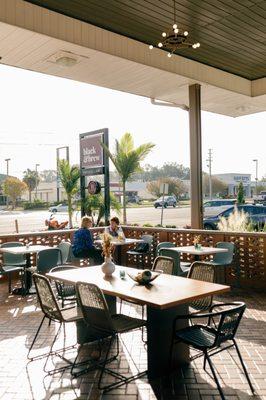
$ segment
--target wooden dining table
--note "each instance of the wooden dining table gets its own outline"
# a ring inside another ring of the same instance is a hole
[[[106,277],[101,270],[101,266],[94,266],[92,267],[82,268],[71,270],[61,271],[45,274],[48,278],[54,280],[72,284],[79,282],[92,283],[96,284],[104,293],[111,313],[116,314],[116,298],[133,300],[136,303],[147,306],[147,349],[148,379],[150,380],[167,375],[171,370],[181,366],[186,363],[189,363],[189,349],[187,345],[183,344],[177,344],[173,361],[170,368],[169,358],[173,326],[173,322],[176,316],[188,313],[188,306],[191,301],[197,299],[207,296],[219,294],[229,291],[231,287],[218,284],[204,282],[186,278],[164,274],[162,274],[149,285],[145,286],[139,285],[126,274],[126,279],[120,278],[120,269],[125,270],[132,275],[136,275],[140,270],[121,266],[116,266],[116,270],[111,277]],[[188,325],[188,320],[179,320],[177,327],[182,328]],[[77,332],[78,337],[82,332]],[[82,329],[86,329],[84,324]]]

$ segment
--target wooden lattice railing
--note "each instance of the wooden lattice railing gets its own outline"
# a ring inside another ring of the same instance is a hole
[[[201,241],[202,245],[213,246],[220,241],[229,241],[234,243],[236,247],[236,252],[234,262],[231,268],[227,268],[227,276],[228,282],[232,284],[236,282],[236,277],[237,265],[240,275],[240,283],[242,287],[266,288],[266,233],[236,233],[213,231],[198,230],[154,228],[126,226],[123,229],[127,237],[138,238],[144,234],[148,234],[153,236],[153,240],[151,256],[144,259],[144,266],[150,266],[155,256],[156,248],[158,243],[165,241],[173,242],[178,246],[185,246],[193,244],[193,240],[196,235],[201,235]],[[26,244],[27,240],[33,244],[39,244],[55,246],[63,240],[71,241],[75,230],[61,230],[59,231],[46,231],[42,232],[0,235],[0,244],[12,241],[19,241]],[[122,261],[123,265],[135,266],[137,260],[133,257],[127,257],[126,252],[129,249],[122,246]],[[95,236],[104,228],[94,228],[93,231]],[[193,260],[193,258],[183,255],[183,260]],[[32,263],[36,262],[33,257]]]

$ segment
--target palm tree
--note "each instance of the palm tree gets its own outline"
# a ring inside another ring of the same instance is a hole
[[[112,154],[105,144],[101,143],[113,163],[119,175],[122,182],[123,200],[123,223],[126,224],[126,195],[125,197],[126,189],[126,182],[131,178],[134,173],[141,171],[140,162],[144,160],[145,158],[155,145],[151,143],[147,143],[143,144],[136,148],[134,148],[134,143],[133,136],[129,133],[125,133],[120,140],[121,141],[116,140],[115,148],[115,152]]]
[[[70,166],[69,161],[62,159],[64,160],[59,160],[58,165],[58,170],[59,176],[61,183],[65,190],[67,197],[68,206],[69,222],[69,227],[71,228],[73,227],[72,222],[72,213],[73,215],[72,201],[73,197],[78,191],[80,174],[79,169],[77,166]]]
[[[28,168],[25,172],[24,170],[23,182],[25,182],[28,188],[29,194],[29,202],[31,202],[31,198],[32,192],[36,187],[36,185],[38,185],[40,180],[38,172],[37,172]]]
[[[98,215],[96,223],[96,226],[98,226],[100,222],[104,215],[104,196],[100,193],[101,194],[93,195],[88,195],[85,200],[84,203],[84,209],[86,214],[92,217],[93,217],[93,212],[95,212],[96,211]],[[120,214],[121,208],[120,202],[117,199],[113,193],[110,193],[110,201],[111,209],[117,212],[117,214]]]

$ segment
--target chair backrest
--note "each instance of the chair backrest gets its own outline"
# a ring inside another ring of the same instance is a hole
[[[152,244],[153,240],[153,236],[151,235],[142,235],[141,238],[144,242],[149,244],[149,246]]]
[[[192,279],[213,283],[215,280],[215,267],[209,263],[202,262],[198,261],[195,261],[191,266],[187,277],[191,279]],[[192,301],[189,305],[195,309],[196,310],[208,310],[212,304],[213,298],[213,296],[206,296],[206,297]]]
[[[37,265],[36,263],[38,273],[40,273],[44,274],[48,272],[54,267],[58,265],[58,260],[60,259],[62,265],[62,261],[61,250],[57,248],[53,248],[49,249],[45,249],[38,252],[37,257]]]
[[[158,244],[156,250],[156,254],[159,255],[161,247],[162,248],[168,248],[175,247],[175,244],[171,242],[162,242]]]
[[[154,261],[152,268],[153,271],[157,271],[159,270],[163,271],[163,273],[171,275],[173,274],[174,265],[174,261],[172,258],[163,256],[157,256]]]
[[[62,283],[62,282],[55,281],[55,285],[59,296],[63,296],[64,295],[63,291],[67,289],[65,288],[73,288],[74,285]],[[51,269],[50,272],[55,272],[69,270],[73,269],[77,269],[80,267],[69,265],[61,265]]]
[[[18,255],[13,254],[3,253],[3,261],[4,265],[15,265],[24,264],[25,262],[25,255],[18,254]],[[6,242],[8,243],[4,243],[0,246],[3,248],[14,247],[22,247],[23,245],[23,243],[19,242]]]
[[[87,325],[101,332],[107,333],[111,334],[115,332],[112,321],[108,306],[105,299],[104,295],[102,291],[99,287],[94,284],[88,283],[77,282],[76,287],[76,291],[78,299],[78,302],[82,311],[83,317]]]
[[[231,264],[233,260],[234,254],[235,245],[233,243],[229,242],[218,242],[216,245],[217,248],[223,248],[228,250],[227,252],[221,253],[216,253],[213,258],[213,261],[222,265],[229,265]]]
[[[62,264],[64,264],[68,261],[70,261],[70,256],[71,244],[70,242],[62,241],[58,244],[57,248],[61,250],[62,258]],[[57,261],[60,262],[60,260]]]
[[[49,281],[45,276],[36,273],[33,274],[33,278],[36,290],[39,303],[42,310],[46,317],[55,320],[62,321],[62,315],[59,307],[55,297]]]
[[[180,267],[180,254],[170,248],[161,248],[159,254],[161,256],[163,256],[168,257],[173,259],[174,265],[173,271],[173,275],[180,276],[184,273],[183,272]]]
[[[236,333],[246,307],[245,303],[241,302],[236,302],[234,303],[229,303],[219,304],[220,307],[226,307],[226,310],[220,312],[220,319],[217,328],[215,347],[228,340],[232,340]]]

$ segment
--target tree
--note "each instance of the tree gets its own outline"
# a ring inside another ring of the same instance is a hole
[[[185,192],[185,187],[183,183],[180,179],[176,178],[162,178],[156,181],[150,182],[146,186],[148,191],[152,194],[157,197],[160,197],[162,193],[160,191],[160,187],[162,183],[166,183],[169,185],[168,194],[170,195],[174,195],[178,198],[179,196]]]
[[[58,168],[59,176],[61,183],[65,190],[67,197],[68,208],[69,220],[69,227],[71,228],[73,227],[72,220],[72,216],[73,212],[72,203],[73,198],[78,191],[80,174],[79,169],[77,166],[71,166],[69,162],[63,159],[58,161]]]
[[[227,186],[223,181],[217,178],[212,176],[211,180],[212,184],[212,191],[213,195],[223,194],[226,192]],[[202,188],[204,196],[209,195],[209,175],[205,173],[203,173],[202,184]]]
[[[102,145],[103,146],[114,165],[119,175],[122,182],[123,200],[123,223],[126,224],[126,188],[126,182],[131,178],[134,173],[141,171],[140,162],[143,161],[155,145],[151,143],[147,143],[143,144],[136,148],[134,148],[134,143],[133,136],[129,133],[125,133],[120,140],[121,141],[116,140],[115,150],[113,154],[103,142]]]
[[[57,179],[57,171],[55,170],[43,170],[40,174],[41,181],[47,182],[48,183],[55,182]]]
[[[237,199],[237,203],[240,204],[244,204],[245,202],[244,190],[243,183],[241,180],[238,187]]]
[[[24,172],[23,181],[27,186],[29,193],[29,202],[31,202],[32,196],[32,192],[36,187],[36,185],[38,185],[40,180],[38,172],[29,169],[29,168],[25,171]]]
[[[140,174],[135,174],[135,179],[140,179],[144,181],[156,181],[157,179],[169,177],[182,179],[186,180],[190,179],[190,169],[186,167],[185,168],[182,164],[178,164],[175,162],[166,162],[162,167],[154,166],[148,164],[144,166],[144,171]]]
[[[24,182],[19,179],[15,177],[8,177],[3,183],[3,191],[5,195],[9,197],[12,203],[12,210],[16,206],[16,202],[18,197],[22,197],[20,196],[27,190],[27,186]]]
[[[86,199],[85,198],[84,207],[85,213],[93,218],[93,214],[95,211],[98,215],[96,223],[96,226],[98,226],[100,222],[104,215],[104,196],[100,193],[101,194],[93,195],[88,195]],[[121,211],[121,205],[120,203],[113,193],[110,193],[110,201],[111,209],[115,211],[116,211],[119,215]]]

